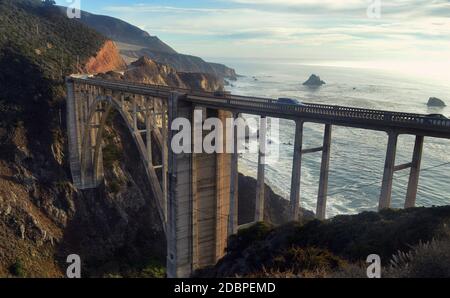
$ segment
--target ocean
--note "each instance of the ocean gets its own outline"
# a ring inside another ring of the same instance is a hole
[[[305,102],[428,114],[437,113],[450,117],[450,107],[442,109],[428,108],[426,104],[429,98],[433,96],[446,100],[450,105],[450,84],[444,80],[433,76],[408,73],[392,70],[383,70],[379,68],[346,67],[344,63],[333,64],[319,63],[314,64],[294,61],[258,60],[251,61],[242,59],[223,61],[243,76],[226,88],[234,94],[275,98],[288,97]],[[383,172],[387,142],[387,133],[334,126],[332,140],[327,217],[343,214],[352,214],[377,210]],[[425,142],[417,202],[417,206],[449,205],[450,199],[450,140],[426,138]],[[275,160],[269,160],[266,169],[266,181],[277,194],[289,199],[295,126],[292,121],[280,120],[280,140],[274,140],[280,144],[280,157]],[[315,211],[317,198],[321,156],[320,152],[303,156],[301,186],[301,207]],[[395,173],[392,198],[392,208],[403,208],[408,180],[409,170]],[[306,123],[304,133],[304,149],[322,146],[324,125]],[[397,154],[397,164],[410,162],[414,144],[414,136],[400,135]],[[256,178],[257,164],[257,156],[253,154],[243,154],[239,162],[239,171]],[[306,87],[301,84],[312,74],[318,74],[327,84],[315,90]]]

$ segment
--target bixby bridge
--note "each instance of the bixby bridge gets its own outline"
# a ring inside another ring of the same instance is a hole
[[[176,154],[172,151],[170,145],[175,133],[171,128],[173,120],[180,117],[190,119],[193,124],[194,110],[200,110],[208,117],[215,117],[224,122],[226,118],[236,118],[241,114],[259,115],[263,120],[267,117],[295,120],[296,126],[290,200],[290,220],[299,220],[301,167],[302,155],[322,151],[322,157],[316,215],[320,220],[326,217],[327,192],[332,129],[335,125],[387,132],[388,143],[379,204],[379,209],[390,208],[394,172],[409,169],[410,173],[404,208],[415,207],[418,186],[424,137],[450,138],[450,120],[418,114],[404,113],[315,104],[294,105],[284,104],[272,99],[238,96],[225,93],[208,93],[168,87],[72,76],[67,79],[67,115],[71,171],[75,186],[80,190],[98,187],[104,180],[102,156],[102,137],[109,113],[115,109],[125,121],[136,144],[145,167],[149,182],[156,201],[167,240],[167,271],[169,277],[188,277],[194,270],[213,265],[224,255],[228,237],[238,231],[238,152],[208,154],[204,153]],[[255,222],[264,220],[265,178],[264,150],[260,150],[257,180]],[[323,146],[316,148],[303,148],[303,125],[309,122],[325,125]],[[404,164],[396,165],[397,139],[402,133],[416,136],[411,162]],[[237,135],[235,127],[231,132],[234,136],[233,146],[237,147]],[[265,136],[260,136],[261,143],[265,143]]]

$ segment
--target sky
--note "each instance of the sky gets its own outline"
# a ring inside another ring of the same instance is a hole
[[[133,24],[158,37],[180,52],[208,58],[238,58],[271,59],[280,58],[310,61],[341,61],[375,64],[394,67],[415,64],[415,69],[422,67],[437,67],[450,66],[450,0],[241,0],[143,0],[133,1],[111,0],[81,0],[81,9],[94,13],[117,17]],[[57,0],[58,4],[67,5],[67,0]]]

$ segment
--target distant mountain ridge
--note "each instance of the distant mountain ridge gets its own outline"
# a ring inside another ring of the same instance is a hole
[[[81,22],[97,31],[112,40],[127,44],[136,45],[151,49],[153,51],[176,54],[178,53],[169,46],[163,42],[156,36],[151,36],[148,32],[144,31],[137,27],[123,21],[119,19],[108,16],[98,15],[93,14],[83,11],[81,15]]]
[[[178,71],[183,72],[191,72],[212,74],[221,78],[225,78],[235,80],[237,76],[235,70],[228,67],[222,64],[207,62],[198,57],[178,53],[168,45],[155,36],[151,36],[148,32],[144,31],[137,27],[119,19],[113,17],[93,14],[86,12],[82,12],[80,21],[84,24],[111,39],[117,42],[123,56],[129,61],[134,61],[142,56],[146,56],[158,62],[172,66]]]

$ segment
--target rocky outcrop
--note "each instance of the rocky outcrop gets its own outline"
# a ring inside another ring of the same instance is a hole
[[[127,23],[119,19],[108,16],[94,14],[82,11],[81,16],[78,20],[89,27],[90,27],[107,37],[115,41],[123,43],[141,46],[157,52],[176,53],[172,48],[163,42],[157,37],[153,36],[137,27]]]
[[[179,76],[188,89],[197,90],[211,91],[212,92],[216,91],[220,91],[224,89],[224,81],[215,76],[211,74],[199,73],[184,73],[180,72],[182,73],[178,73]]]
[[[95,57],[91,57],[88,61],[85,66],[85,72],[92,74],[101,73],[116,70],[122,70],[126,68],[126,63],[120,55],[118,50],[114,42],[109,40],[104,43],[103,47],[99,50]]]
[[[153,60],[146,57],[142,57],[131,64],[126,71],[122,74],[115,72],[109,72],[105,74],[100,74],[99,77],[107,79],[124,80],[132,82],[176,87],[186,89],[209,91],[213,92],[214,91],[223,90],[224,86],[224,81],[211,74],[197,73],[187,73],[179,72],[174,68],[170,66],[158,63]]]
[[[239,225],[245,224],[254,221],[256,190],[256,179],[239,174]],[[266,184],[265,191],[265,199],[264,218],[266,222],[276,225],[280,225],[289,222],[289,201],[278,195]],[[302,214],[302,218],[307,221],[315,218],[315,214],[311,211],[301,208],[300,209],[300,214]]]
[[[446,103],[442,100],[438,98],[434,97],[431,97],[428,102],[427,105],[430,107],[446,107]]]
[[[126,58],[132,60],[144,56],[149,58],[157,62],[171,66],[180,72],[186,72],[203,73],[212,74],[220,78],[226,78],[230,80],[237,80],[237,75],[235,70],[221,64],[207,62],[202,59],[201,58],[189,55],[177,54],[154,51],[146,48],[138,49],[130,49],[127,47],[120,51]]]
[[[320,77],[314,74],[312,74],[307,81],[303,83],[304,86],[313,87],[319,87],[327,83],[323,82]]]
[[[237,76],[235,70],[221,64],[207,62],[200,58],[194,56],[181,54],[176,51],[157,37],[153,36],[137,27],[130,24],[119,19],[107,16],[97,15],[86,12],[82,12],[79,21],[89,27],[101,33],[112,40],[117,41],[121,53],[127,61],[133,61],[143,56],[145,56],[159,63],[165,64],[170,66],[181,72],[205,73],[214,75],[220,78],[227,78],[231,80],[236,80]]]

